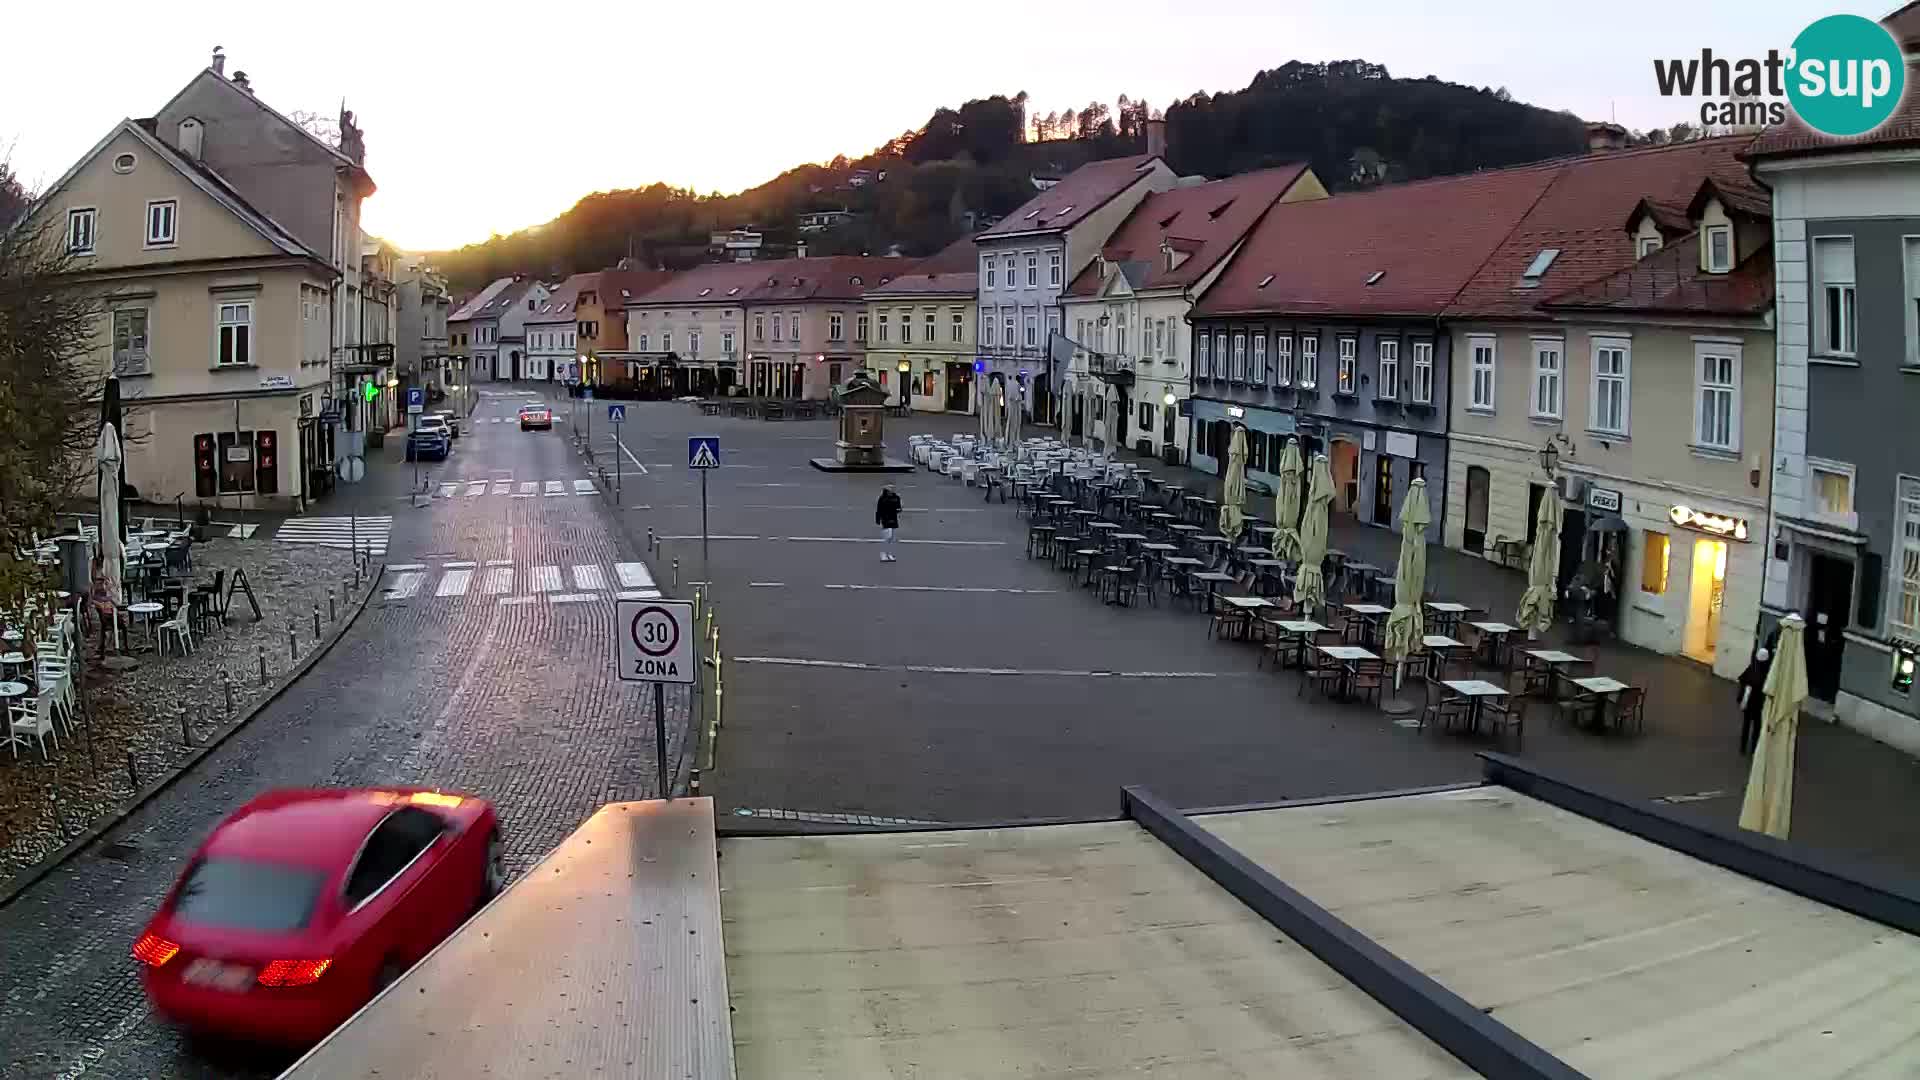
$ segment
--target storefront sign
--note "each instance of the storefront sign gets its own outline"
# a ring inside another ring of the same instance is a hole
[[[1418,439],[1416,435],[1404,432],[1386,432],[1384,436],[1384,449],[1387,454],[1406,459],[1413,459],[1418,457]]]
[[[1362,432],[1362,449],[1368,451],[1373,451],[1376,447],[1376,433],[1370,429]]]
[[[251,462],[251,447],[244,446],[230,446],[225,449],[225,459],[230,462]]]
[[[1716,536],[1728,538],[1743,542],[1749,540],[1749,523],[1744,519],[1714,514],[1684,506],[1673,506],[1669,512],[1669,517],[1675,525]]]
[[[1225,411],[1230,418],[1239,419],[1245,416],[1245,408],[1237,405],[1227,405]]]
[[[312,417],[314,404],[314,395],[310,393],[299,396],[299,415],[302,419]]]
[[[1605,512],[1619,513],[1622,505],[1621,494],[1618,490],[1589,487],[1587,501],[1589,508]]]

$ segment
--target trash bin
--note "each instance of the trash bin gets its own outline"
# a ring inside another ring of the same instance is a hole
[[[77,537],[65,537],[58,540],[59,554],[59,577],[61,590],[84,596],[90,588],[90,546],[84,539]]]

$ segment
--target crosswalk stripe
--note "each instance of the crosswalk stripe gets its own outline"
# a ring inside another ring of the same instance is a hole
[[[509,494],[511,482],[507,481],[495,481],[491,490],[491,494],[496,496]]]
[[[618,599],[627,600],[658,599],[662,594],[656,589],[638,589],[623,591],[618,594]]]
[[[502,595],[512,590],[513,569],[509,567],[491,568],[487,573],[484,585],[484,592],[489,595]]]
[[[535,567],[533,571],[533,592],[555,592],[563,588],[563,583],[559,567],[550,565]]]
[[[599,599],[599,593],[563,593],[553,595],[549,598],[550,602],[555,604],[587,602]]]
[[[456,483],[444,483],[439,486],[439,498],[452,498],[460,490],[460,485]]]
[[[599,590],[605,588],[605,580],[599,566],[592,564],[574,565],[572,569],[576,587],[581,590]]]
[[[278,528],[273,537],[278,542],[323,546],[342,549],[357,548],[379,556],[385,554],[390,538],[393,520],[391,514],[359,517],[300,517],[289,519]]]
[[[436,596],[444,597],[465,595],[467,591],[473,571],[469,569],[449,570],[442,578],[436,591]]]
[[[549,496],[561,496],[566,494],[564,487],[560,481],[554,480],[545,481],[544,495]]]
[[[468,497],[474,497],[486,495],[488,489],[488,485],[486,481],[474,481],[469,483],[466,493]]]
[[[573,484],[574,494],[584,495],[597,494],[597,489],[591,480],[583,479],[574,479]]]
[[[518,484],[518,493],[524,495],[529,495],[535,493],[539,486],[537,481],[525,481]]]
[[[623,589],[642,589],[651,588],[654,584],[654,579],[644,563],[636,562],[620,562],[614,564],[614,569]]]
[[[387,588],[387,594],[390,598],[399,599],[409,598],[416,594],[426,576],[424,572],[414,571],[400,573],[394,577],[392,584]]]

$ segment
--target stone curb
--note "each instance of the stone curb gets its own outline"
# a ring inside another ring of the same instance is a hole
[[[281,696],[340,641],[369,604],[384,573],[384,562],[372,565],[365,590],[328,638],[271,687],[268,693],[243,710],[235,720],[218,731],[177,766],[122,803],[70,841],[0,884],[0,909],[8,906],[33,886],[130,817],[134,812],[173,785]]]

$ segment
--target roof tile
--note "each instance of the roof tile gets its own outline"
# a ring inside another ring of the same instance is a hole
[[[1786,124],[1766,129],[1753,143],[1744,156],[1751,160],[1880,149],[1920,146],[1920,91],[1916,91],[1916,80],[1920,80],[1920,60],[1909,59],[1906,79],[1907,91],[1903,100],[1886,121],[1873,131],[1861,136],[1845,138],[1826,135],[1813,130],[1791,113]],[[1908,15],[1914,21],[1920,21],[1920,16]]]
[[[1159,158],[1143,154],[1092,162],[1076,169],[1047,190],[1040,192],[1002,220],[978,235],[976,239],[984,240],[1043,230],[1060,230],[1070,228],[1141,179]]]
[[[1134,287],[1149,289],[1182,287],[1200,279],[1235,247],[1251,228],[1307,171],[1305,163],[1290,164],[1148,195],[1106,242],[1101,253],[1111,263],[1143,262],[1148,265],[1146,277]],[[1098,263],[1089,263],[1067,288],[1068,296],[1097,296],[1101,286]],[[1160,251],[1163,242],[1189,256],[1170,270]]]
[[[1773,260],[1770,244],[1749,255],[1731,273],[1711,274],[1699,269],[1700,234],[1696,232],[1614,273],[1546,299],[1541,306],[1553,310],[1589,310],[1710,315],[1759,315],[1772,305],[1774,294]]]

